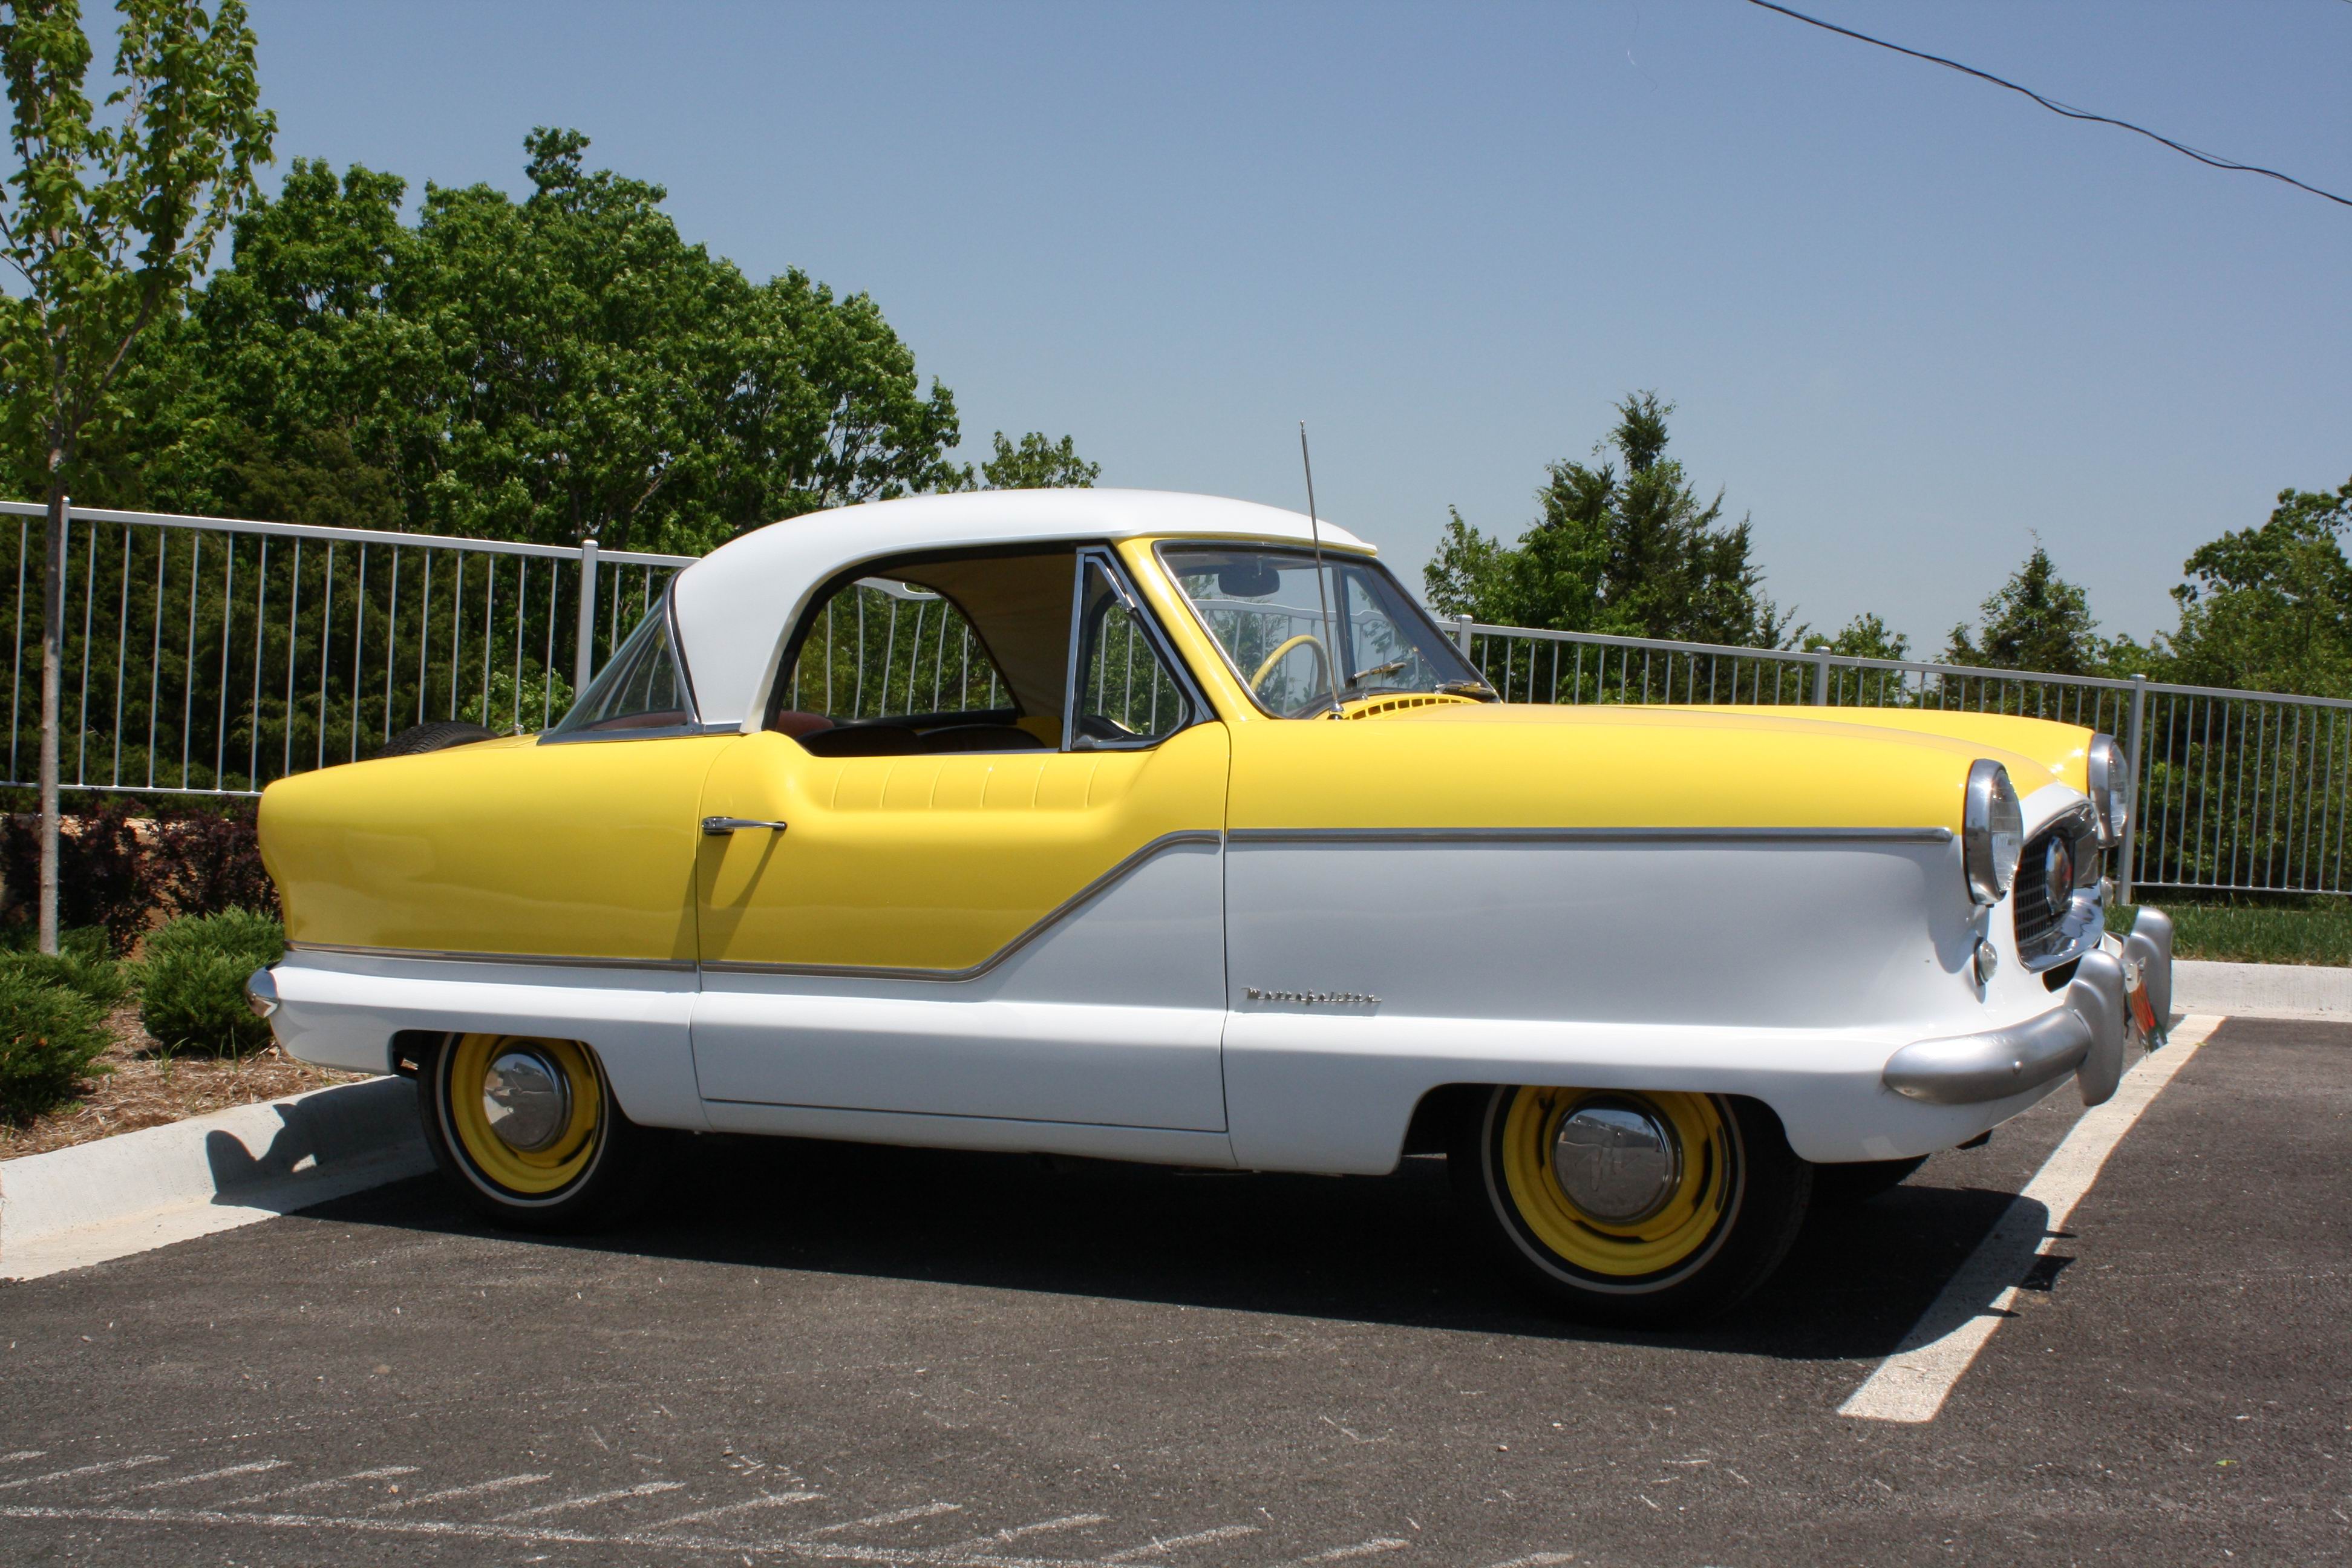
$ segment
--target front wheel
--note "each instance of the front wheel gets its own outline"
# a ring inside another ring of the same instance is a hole
[[[1758,1101],[1715,1095],[1505,1085],[1487,1095],[1459,1122],[1448,1160],[1463,1216],[1508,1274],[1555,1309],[1585,1320],[1635,1326],[1664,1326],[1699,1320],[1729,1308],[1762,1282],[1784,1257],[1804,1220],[1812,1169],[1790,1151],[1775,1115]]]
[[[473,1207],[499,1224],[534,1230],[576,1229],[625,1218],[649,1198],[660,1174],[655,1131],[634,1124],[622,1113],[594,1053],[574,1041],[477,1033],[447,1036],[418,1066],[420,1109],[429,1147],[444,1177]]]

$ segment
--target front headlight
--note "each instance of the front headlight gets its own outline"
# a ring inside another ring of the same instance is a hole
[[[1971,896],[1980,905],[1995,904],[2009,891],[2022,851],[2023,829],[2021,800],[2002,764],[1982,758],[1971,764],[1967,783],[1963,826],[1964,865]]]
[[[2122,752],[2113,737],[2103,733],[2095,736],[2087,751],[2087,793],[2095,812],[2101,847],[2111,848],[2119,844],[2128,825],[2128,773]]]

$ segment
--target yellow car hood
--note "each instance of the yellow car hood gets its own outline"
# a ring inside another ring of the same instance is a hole
[[[2052,722],[1990,716],[1848,710],[1439,702],[1389,710],[1341,723],[1251,723],[1236,733],[1231,819],[1234,827],[1408,827],[1628,826],[1959,827],[1968,765],[1981,757],[2004,764],[2023,797],[2053,782],[2081,791],[2089,731]]]

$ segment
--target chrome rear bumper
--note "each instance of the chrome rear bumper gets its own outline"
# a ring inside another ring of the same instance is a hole
[[[1882,1080],[1886,1088],[1913,1100],[1942,1105],[1977,1104],[2010,1098],[2074,1073],[2085,1106],[2102,1103],[2114,1093],[2125,1064],[2125,1043],[2134,1034],[2152,1049],[2168,1030],[2171,994],[2172,922],[2159,910],[2143,908],[2128,938],[2084,956],[2058,1006],[2024,1022],[1979,1034],[1921,1041],[1897,1051],[1887,1062]]]

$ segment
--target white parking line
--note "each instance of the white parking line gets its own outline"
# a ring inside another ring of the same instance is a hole
[[[2174,1030],[2167,1046],[2132,1068],[2111,1100],[2084,1114],[1898,1346],[1840,1408],[1839,1414],[1857,1418],[1916,1424],[1933,1421],[1959,1379],[2011,1311],[2034,1257],[2046,1252],[2126,1133],[2222,1020],[2216,1016],[2186,1017]]]
[[[106,1473],[166,1461],[168,1456],[143,1456],[131,1458],[101,1462],[0,1482],[0,1491],[53,1481]]]
[[[734,1503],[714,1507],[677,1516],[646,1527],[643,1533],[649,1534],[753,1510],[821,1500],[824,1494],[806,1490],[775,1494],[767,1494]]]
[[[751,1543],[696,1534],[610,1533],[544,1523],[470,1522],[440,1519],[335,1516],[106,1506],[76,1508],[0,1504],[0,1520],[174,1524],[362,1535],[402,1536],[541,1546],[607,1545],[635,1549],[640,1555],[650,1552],[705,1558],[785,1558],[818,1563],[860,1563],[880,1568],[922,1568],[936,1563],[956,1568],[1086,1568],[1092,1560],[997,1555],[989,1552],[934,1552],[800,1538]],[[1315,1563],[1363,1555],[1367,1549],[1359,1546],[1306,1560]],[[1370,1542],[1370,1550],[1389,1550],[1403,1542]]]
[[[1340,1562],[1376,1555],[1405,1548],[1409,1543],[1402,1539],[1378,1538],[1373,1540],[1338,1548],[1307,1557],[1293,1560],[1286,1568],[1305,1568],[1310,1564]]]
[[[963,1505],[937,1501],[816,1528],[804,1532],[810,1538],[865,1528],[878,1528],[961,1510]]]
[[[498,1522],[517,1522],[630,1498],[659,1494],[684,1489],[685,1483],[673,1481],[656,1481],[557,1500],[498,1517]]]
[[[173,1489],[214,1480],[268,1472],[287,1467],[289,1462],[278,1458],[272,1458],[199,1473],[143,1483],[95,1500],[109,1500],[112,1498],[142,1492]]]
[[[229,1500],[216,1506],[224,1509],[246,1506],[263,1501],[309,1495],[341,1487],[355,1481],[386,1479],[416,1473],[417,1466],[390,1466],[309,1482]]]
[[[1237,1525],[1214,1528],[1184,1535],[1154,1541],[1110,1553],[1101,1560],[1107,1563],[1125,1563],[1169,1554],[1189,1547],[1256,1533],[1259,1526]]]
[[[419,1495],[384,1505],[389,1510],[483,1495],[546,1481],[553,1478],[547,1474],[525,1473],[509,1476]]]
[[[1108,1522],[1108,1516],[1086,1513],[1059,1517],[1004,1530],[934,1549],[927,1557],[942,1561],[975,1552],[990,1552],[996,1547],[1031,1535]]]

